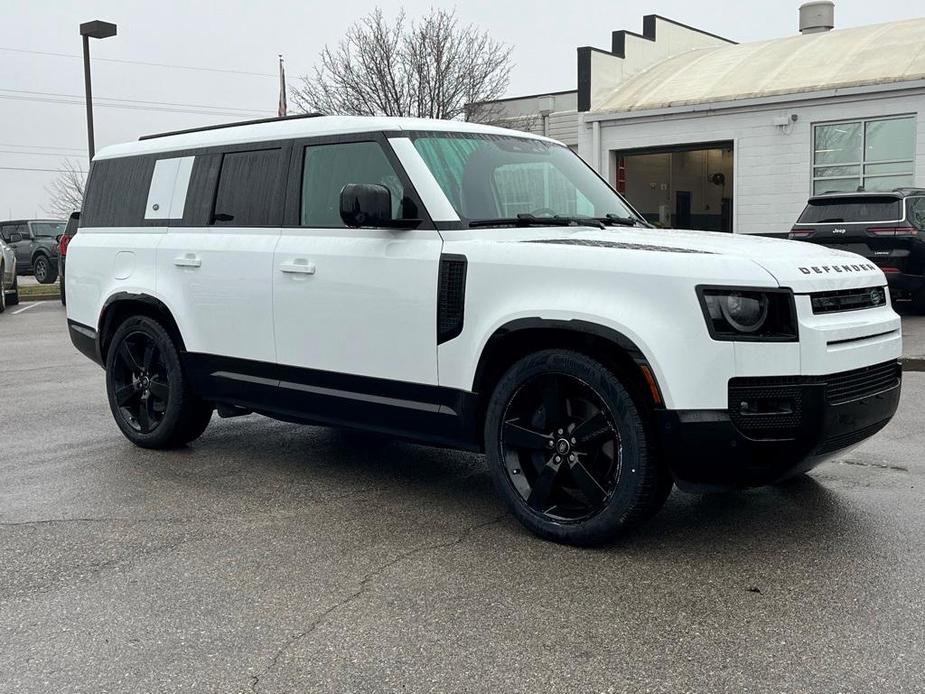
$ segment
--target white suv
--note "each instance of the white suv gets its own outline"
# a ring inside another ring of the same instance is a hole
[[[100,151],[93,164],[77,235],[68,247],[67,309],[71,338],[78,349],[105,367],[111,411],[124,435],[141,447],[180,446],[200,436],[216,408],[220,417],[255,412],[286,421],[365,428],[428,443],[485,452],[500,495],[524,524],[544,537],[579,544],[600,542],[657,511],[675,482],[684,489],[757,486],[801,473],[880,430],[895,413],[900,393],[901,320],[890,308],[883,272],[860,256],[801,243],[744,236],[649,228],[627,202],[568,148],[545,138],[461,122],[346,117],[302,117],[154,136]]]

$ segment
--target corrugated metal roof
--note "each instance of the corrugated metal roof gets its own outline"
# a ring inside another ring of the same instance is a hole
[[[592,110],[599,112],[633,111],[797,93],[865,85],[892,83],[925,78],[925,19],[909,20],[723,47],[693,50],[665,60],[628,80],[614,90],[612,95]]]

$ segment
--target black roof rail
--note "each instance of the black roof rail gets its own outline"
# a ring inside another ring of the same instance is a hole
[[[236,127],[241,126],[252,125],[290,120],[321,117],[327,114],[317,112],[307,113],[281,117],[275,117],[213,125],[146,135],[139,137],[139,141],[184,134]]]

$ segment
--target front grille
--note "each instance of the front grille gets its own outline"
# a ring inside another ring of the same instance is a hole
[[[865,288],[819,292],[810,294],[813,314],[824,314],[857,310],[880,307],[886,304],[886,291],[881,287],[869,287]]]
[[[820,454],[834,452],[846,448],[859,442],[873,435],[886,426],[888,419],[862,428],[858,430],[832,436],[827,439],[822,443],[817,452]]]
[[[813,425],[807,421],[808,412],[821,405],[823,396],[827,405],[838,405],[883,393],[899,386],[901,381],[901,366],[896,360],[855,370],[822,376],[740,377],[730,379],[728,389],[728,410],[730,419],[740,432],[752,439],[763,440],[797,438],[802,427]],[[871,433],[852,432],[833,437],[830,450],[836,450],[852,444],[851,436],[857,435],[859,441]]]
[[[901,367],[898,362],[892,361],[876,365],[825,377],[826,385],[826,399],[829,404],[839,404],[884,392],[898,386],[901,380]]]

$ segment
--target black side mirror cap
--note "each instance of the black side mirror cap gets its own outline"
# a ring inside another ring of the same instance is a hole
[[[349,227],[373,227],[403,229],[415,228],[421,224],[421,219],[393,219],[392,214],[392,205],[391,194],[388,188],[379,184],[347,184],[340,192],[340,216],[345,225]]]

